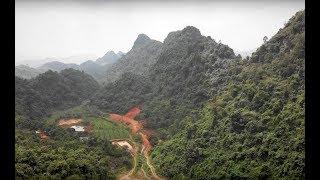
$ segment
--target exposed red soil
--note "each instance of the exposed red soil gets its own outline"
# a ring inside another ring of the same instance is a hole
[[[139,133],[141,136],[142,142],[145,149],[144,150],[145,153],[148,154],[152,147],[152,146],[149,140],[149,136],[141,132]]]
[[[110,115],[110,119],[117,122],[122,122],[129,126],[132,131],[132,133],[136,133],[143,128],[143,126],[140,122],[135,120],[131,118],[126,116],[122,116],[117,114],[108,114]]]
[[[124,117],[127,117],[133,119],[140,114],[141,110],[137,107],[133,107],[135,108],[130,109],[128,113],[124,115],[126,116]]]
[[[116,122],[122,122],[129,126],[132,131],[132,133],[137,133],[139,132],[142,141],[145,148],[144,152],[147,153],[151,150],[152,147],[150,142],[149,139],[150,135],[152,134],[151,131],[145,130],[143,130],[143,125],[145,124],[135,120],[133,119],[138,116],[140,114],[141,110],[139,107],[135,107],[131,109],[130,109],[128,113],[127,113],[123,116],[116,114],[112,114],[114,113],[109,114],[111,120],[115,121]]]

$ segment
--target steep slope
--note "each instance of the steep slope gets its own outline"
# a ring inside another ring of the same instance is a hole
[[[96,79],[96,80],[101,78],[104,76],[102,75],[104,71],[107,67],[101,65],[95,62],[95,61],[90,60],[80,64],[80,69],[82,70]],[[108,66],[108,65],[109,64],[105,65]]]
[[[26,79],[30,79],[37,76],[38,75],[43,72],[43,71],[33,68],[30,67],[25,65],[19,65],[15,67],[15,76],[16,76]]]
[[[249,178],[256,179],[304,179],[305,167],[304,161],[305,157],[304,140],[304,95],[305,89],[304,85],[305,39],[304,25],[305,21],[304,10],[297,13],[276,35],[255,51],[249,61],[244,60],[236,61],[230,65],[227,71],[227,76],[231,77],[226,81],[228,85],[217,94],[200,109],[193,109],[192,116],[186,116],[179,120],[179,127],[174,129],[174,136],[169,140],[157,146],[151,155],[156,165],[156,169],[169,178],[185,179],[245,179]]]
[[[204,102],[208,100],[216,93],[225,86],[228,78],[225,73],[227,68],[230,63],[237,58],[232,49],[225,45],[214,41],[211,37],[202,36],[199,30],[194,27],[188,26],[182,30],[170,33],[164,41],[162,50],[155,64],[150,70],[150,79],[154,85],[153,94],[152,98],[144,104],[144,110],[142,116],[149,121],[147,125],[153,128],[158,128],[162,127],[166,128],[179,119],[187,114],[191,114],[190,109],[197,107],[201,107]]]
[[[231,60],[235,59],[236,57],[232,49],[225,45],[217,43],[209,37],[204,37],[196,27],[189,26],[180,31],[171,32],[164,41],[163,49],[157,61],[150,71],[151,80],[157,84],[156,89],[156,93],[160,93],[164,96],[175,96],[184,91],[190,91],[182,93],[189,96],[193,96],[196,94],[189,94],[192,93],[196,93],[197,89],[188,89],[197,87],[203,89],[203,86],[209,78],[214,77],[218,71],[226,68]],[[210,96],[210,92],[198,92],[200,96]],[[179,99],[185,99],[189,101],[188,97],[182,97]],[[210,86],[212,82],[208,82]],[[197,102],[194,102],[197,106]]]
[[[106,70],[104,74],[104,78],[99,81],[103,82],[105,84],[112,82],[120,78],[123,73],[129,72],[140,75],[145,75],[148,71],[151,66],[155,63],[156,59],[156,58],[160,52],[162,45],[162,43],[154,40],[152,40],[147,36],[143,34],[140,34],[134,43],[134,44],[131,50],[127,53],[115,63]]]
[[[134,74],[134,73],[127,72],[122,74],[120,78],[114,82],[108,84],[104,87],[99,90],[91,99],[91,105],[97,106],[99,108],[104,111],[122,114],[124,113],[134,106],[136,106],[148,100],[147,95],[151,93],[151,89],[152,85],[150,81],[145,77],[141,75]]]
[[[183,30],[170,33],[163,43],[153,42],[145,35],[140,35],[136,41],[131,51],[126,54],[115,66],[122,62],[127,65],[132,61],[127,57],[139,57],[143,60],[150,59],[155,62],[148,68],[144,69],[140,75],[136,72],[127,74],[114,82],[116,83],[109,83],[93,97],[91,103],[97,106],[102,110],[122,113],[132,106],[143,105],[143,109],[142,118],[146,120],[148,127],[155,128],[166,128],[175,123],[179,123],[179,119],[191,113],[190,109],[201,106],[222,88],[226,86],[226,82],[228,78],[226,69],[231,62],[237,58],[232,49],[225,45],[216,42],[209,37],[202,36],[199,30],[193,27],[187,27]],[[151,55],[152,58],[148,57],[151,53],[137,54],[149,49],[155,50],[156,54]],[[138,59],[131,59],[133,61],[137,63]],[[167,132],[162,133],[167,134]]]
[[[72,107],[78,105],[83,101],[87,99],[91,96],[98,90],[99,86],[97,82],[90,76],[84,73],[77,70],[71,69],[66,69],[58,73],[50,70],[30,80],[24,80],[20,78],[16,77],[15,88],[16,115],[20,115],[32,120],[39,121],[45,116],[52,111],[64,109]]]

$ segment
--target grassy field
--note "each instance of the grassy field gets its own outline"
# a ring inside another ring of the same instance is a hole
[[[89,119],[92,124],[93,124],[94,132],[94,137],[95,135],[98,139],[102,139],[102,140],[106,139],[110,140],[115,139],[129,139],[130,137],[130,130],[125,126],[119,123],[112,122],[102,118],[93,118],[93,117]]]

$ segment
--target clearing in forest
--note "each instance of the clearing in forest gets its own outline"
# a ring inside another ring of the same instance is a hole
[[[58,125],[61,126],[65,127],[69,127],[80,124],[82,121],[82,119],[61,119],[58,121]]]

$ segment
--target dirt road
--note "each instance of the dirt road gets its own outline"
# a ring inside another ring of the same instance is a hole
[[[138,116],[141,111],[138,107],[133,107],[135,108],[130,109],[130,111],[123,116],[121,115],[111,113],[109,116],[111,120],[117,122],[126,124],[132,131],[132,134],[139,134],[142,142],[142,144],[137,144],[139,143],[135,142],[134,151],[137,153],[133,154],[134,164],[133,168],[126,174],[122,175],[121,175],[117,178],[120,180],[132,179],[130,180],[140,179],[138,180],[145,179],[150,179],[163,180],[164,178],[159,177],[156,173],[155,169],[152,165],[149,155],[150,150],[151,152],[152,146],[149,140],[150,136],[151,133],[149,131],[143,130],[143,123],[142,123],[133,119]],[[138,167],[138,157],[139,159],[139,163],[141,163],[141,167]],[[145,172],[146,168],[150,170],[150,171]],[[151,171],[151,174],[146,173]],[[138,150],[141,148],[141,151]],[[143,166],[146,165],[147,167]],[[143,157],[145,158],[140,158]]]

